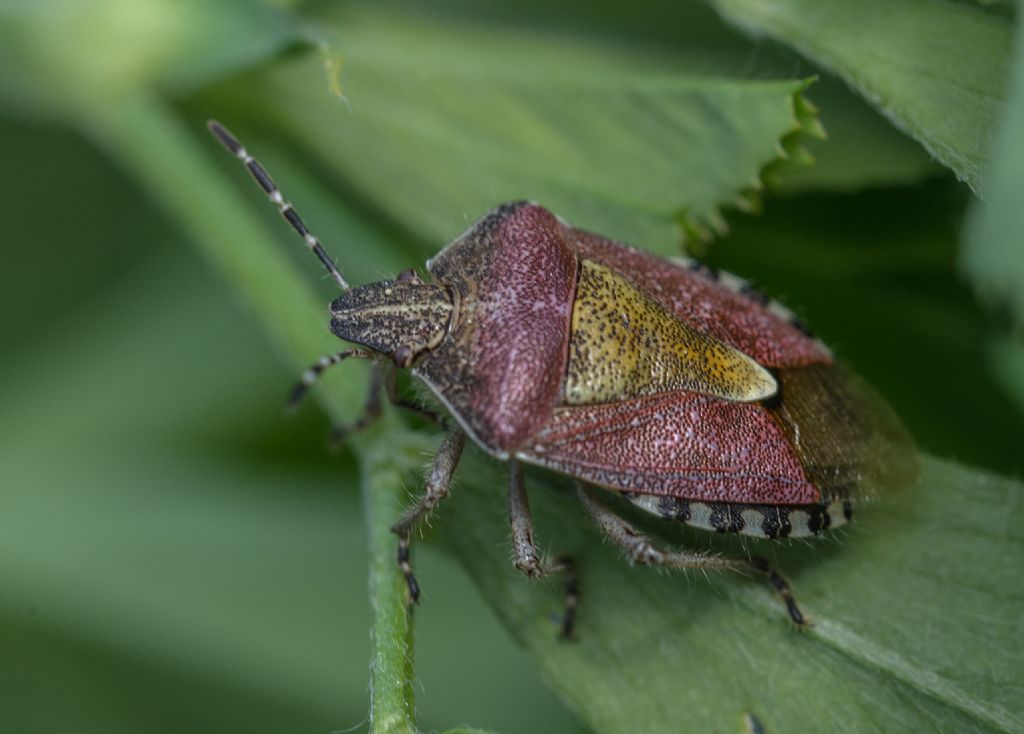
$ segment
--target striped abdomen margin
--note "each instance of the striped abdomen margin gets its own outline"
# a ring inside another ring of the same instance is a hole
[[[806,506],[785,506],[720,503],[681,499],[674,497],[622,492],[622,496],[645,511],[657,516],[715,532],[740,534],[765,538],[803,537],[820,535],[824,531],[844,524],[852,518],[852,506],[850,502],[834,503]]]

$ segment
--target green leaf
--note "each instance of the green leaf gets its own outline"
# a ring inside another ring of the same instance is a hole
[[[539,0],[521,0],[513,4],[497,0],[437,0],[429,5],[433,22],[420,22],[421,31],[428,37],[438,20],[483,28],[505,27],[524,37],[549,38],[562,45],[568,39],[570,53],[596,45],[613,50],[620,66],[662,74],[670,73],[713,79],[775,79],[806,73],[798,55],[780,46],[752,40],[734,31],[711,8],[699,3],[666,3],[656,0],[598,5],[587,0],[562,0],[556,4]],[[808,146],[816,161],[814,166],[788,166],[778,182],[787,189],[812,187],[848,190],[872,186],[919,182],[923,176],[941,169],[914,140],[901,133],[839,79],[826,74],[808,93],[822,113],[828,140],[809,139]],[[422,3],[387,0],[374,5],[398,6],[406,16],[423,14]],[[324,23],[344,29],[352,25],[351,13],[326,15]]]
[[[772,731],[799,731],[811,720],[832,731],[1024,732],[1024,695],[1018,685],[1024,639],[1018,616],[1024,597],[1018,581],[1024,556],[1024,534],[1011,508],[1021,501],[1022,484],[932,458],[923,458],[923,479],[917,488],[858,507],[856,524],[829,540],[785,545],[717,538],[693,531],[678,533],[650,521],[644,525],[671,542],[734,552],[740,548],[770,555],[787,576],[814,626],[804,634],[796,633],[779,600],[762,580],[738,577],[670,574],[647,568],[631,568],[585,521],[573,494],[539,474],[529,477],[538,542],[552,553],[573,553],[580,567],[579,642],[569,644],[555,640],[562,593],[559,582],[527,582],[508,562],[500,471],[472,457],[461,467],[458,494],[445,509],[435,536],[458,556],[506,625],[531,654],[545,678],[596,732],[675,731],[683,720],[692,731],[739,731],[742,714],[753,713]]]
[[[1021,194],[1024,189],[1024,53],[1024,24],[1020,24],[1017,35],[1017,50],[1005,117],[1002,121],[984,191],[985,201],[976,204],[967,229],[961,259],[961,266],[972,281],[980,298],[989,305],[1005,309],[1020,332],[1020,338],[1024,338],[1024,214],[1021,204]]]
[[[787,166],[773,182],[773,188],[786,193],[804,192],[814,190],[853,192],[869,188],[912,185],[945,172],[917,142],[894,127],[864,100],[855,94],[841,81],[829,74],[814,83],[808,94],[820,111],[820,119],[827,133],[826,139],[808,139],[806,146],[814,160],[813,165]]]
[[[527,198],[540,201],[578,225],[666,252],[676,251],[683,235],[704,240],[725,230],[722,207],[750,208],[752,197],[763,187],[760,170],[782,158],[801,159],[803,136],[821,134],[813,107],[803,99],[804,81],[746,81],[672,71],[670,66],[637,61],[627,47],[601,50],[568,37],[558,44],[538,44],[510,29],[406,18],[383,12],[365,12],[345,25],[342,88],[348,114],[308,81],[315,73],[310,61],[276,67],[254,85],[249,102],[323,156],[392,217],[416,232],[451,240],[467,226],[464,219],[505,201]],[[330,139],[332,144],[321,151],[315,142]]]
[[[1006,391],[1016,404],[1019,411],[1024,413],[1024,346],[1019,341],[1012,338],[1005,338],[997,341],[992,345],[990,357],[995,375]]]
[[[104,107],[91,109],[85,121],[94,139],[146,186],[150,195],[180,222],[216,264],[244,286],[244,293],[258,313],[274,311],[277,324],[309,324],[306,328],[282,328],[273,335],[299,369],[334,345],[329,335],[315,326],[322,320],[323,304],[311,292],[271,232],[250,214],[240,194],[222,182],[211,153],[219,150],[214,146],[199,147],[195,135],[202,127],[190,131],[159,101],[141,93],[121,100],[116,109]],[[359,379],[340,388],[333,398],[336,406],[352,405],[363,390]]]
[[[252,321],[243,321],[223,282],[179,255],[185,243],[165,236],[145,244],[160,257],[64,310],[60,320],[37,332],[32,346],[5,357],[2,377],[6,399],[0,423],[0,477],[6,504],[0,519],[0,573],[4,580],[0,630],[5,654],[0,670],[5,694],[0,727],[6,730],[173,733],[189,729],[260,732],[323,731],[359,723],[366,711],[367,611],[362,523],[355,494],[336,491],[355,480],[352,465],[320,462],[322,427],[304,421],[285,426],[278,403],[287,379]],[[311,450],[296,452],[289,435],[305,436]],[[359,667],[346,666],[339,649],[359,658]]]
[[[1000,117],[1012,47],[1011,22],[966,4],[928,0],[870,0],[854,3],[835,0],[708,0],[730,21],[756,35],[766,35],[785,43],[846,80],[898,126],[921,142],[934,157],[951,169],[976,192],[981,191],[993,137]]]

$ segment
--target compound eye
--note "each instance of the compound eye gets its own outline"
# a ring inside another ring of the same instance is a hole
[[[408,345],[402,345],[395,350],[392,354],[392,357],[395,363],[398,368],[408,368],[412,363],[414,357],[414,353],[412,347]]]
[[[415,270],[411,269],[406,269],[399,273],[396,279],[396,282],[401,283],[419,283],[421,282]]]

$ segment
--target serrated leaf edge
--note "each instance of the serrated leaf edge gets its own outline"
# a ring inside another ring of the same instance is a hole
[[[684,206],[677,211],[675,218],[679,228],[682,247],[692,254],[703,254],[711,242],[728,234],[729,230],[727,215],[731,210],[751,215],[761,214],[763,207],[763,194],[765,190],[778,187],[786,169],[791,166],[811,166],[816,161],[805,144],[812,139],[827,140],[827,133],[820,119],[818,108],[805,95],[806,91],[818,78],[812,77],[804,80],[789,96],[788,102],[792,123],[782,134],[776,144],[774,157],[762,164],[747,186],[739,190],[733,198],[706,212],[698,213]]]

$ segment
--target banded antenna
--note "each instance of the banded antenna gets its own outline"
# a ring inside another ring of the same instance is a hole
[[[243,162],[255,181],[263,190],[282,216],[303,239],[306,244],[320,260],[326,269],[336,281],[343,291],[349,291],[350,287],[341,274],[334,262],[326,252],[317,238],[309,230],[290,202],[286,201],[271,177],[262,165],[250,155],[238,139],[221,124],[214,120],[209,120],[207,126],[212,135],[231,153]]]

